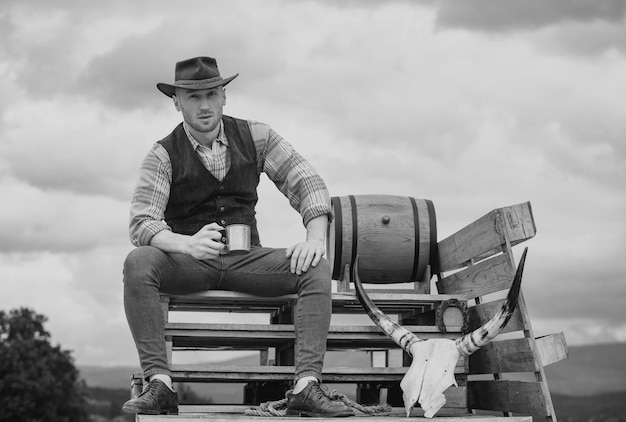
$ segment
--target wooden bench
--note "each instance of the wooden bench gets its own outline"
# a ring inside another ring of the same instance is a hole
[[[162,296],[168,357],[175,382],[245,383],[242,393],[242,403],[254,405],[264,401],[281,399],[293,380],[294,368],[293,343],[295,339],[292,314],[295,295],[269,298],[224,291],[212,291],[194,295]],[[435,236],[435,249],[430,249],[421,279],[404,281],[401,288],[384,284],[399,280],[382,280],[384,285],[370,286],[367,294],[385,313],[397,316],[399,322],[423,338],[458,338],[464,329],[473,329],[481,325],[493,315],[509,287],[516,267],[512,247],[536,235],[530,202],[494,210],[443,240],[436,242],[436,232],[425,230],[418,236]],[[567,351],[562,333],[535,340],[522,294],[518,308],[505,329],[507,339],[493,342],[467,359],[461,359],[454,372],[459,388],[451,387],[445,392],[447,403],[439,412],[439,416],[470,416],[478,409],[500,412],[506,416],[531,415],[537,420],[556,420],[542,366],[566,357]],[[356,401],[362,404],[379,403],[382,390],[387,390],[387,403],[395,407],[403,407],[399,385],[411,358],[404,354],[365,317],[363,322],[347,324],[332,323],[328,338],[328,351],[368,351],[372,359],[366,367],[335,367],[327,364],[323,371],[324,383],[356,384]],[[350,282],[349,264],[335,255],[337,238],[329,235],[329,254],[335,266],[340,263],[342,271],[333,270],[339,276],[332,296],[333,320],[341,320],[342,315],[365,315]],[[237,366],[176,364],[177,352],[201,350],[242,351],[259,351],[259,364],[254,366]],[[253,322],[238,323],[174,322],[170,317],[175,312],[189,314],[196,312],[211,313],[254,314]],[[131,396],[141,391],[141,374],[134,374]],[[355,205],[333,198],[335,210]],[[421,264],[416,261],[408,264],[411,274]],[[377,273],[372,275],[373,283],[381,283]],[[519,372],[529,376],[529,380],[519,380]],[[215,411],[216,405],[202,408],[207,412]],[[400,362],[393,364],[391,357],[400,355]],[[414,226],[424,226],[425,222],[415,220]],[[437,294],[431,294],[431,285],[436,286]],[[357,229],[354,224],[343,232]],[[265,315],[265,321],[259,321],[259,314]],[[515,373],[515,379],[509,379],[508,373]],[[351,248],[362,246],[354,241]],[[412,204],[414,210],[424,206]],[[394,237],[403,238],[403,231]],[[399,220],[394,213],[390,219]]]

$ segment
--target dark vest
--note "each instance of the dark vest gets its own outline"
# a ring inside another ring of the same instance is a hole
[[[165,220],[175,233],[193,235],[204,225],[215,222],[223,226],[240,223],[251,225],[251,245],[260,246],[255,214],[255,206],[258,200],[257,191],[259,180],[256,149],[247,122],[227,116],[223,116],[224,130],[229,143],[230,167],[224,179],[220,182],[205,168],[193,148],[185,132],[182,123],[175,128],[172,133],[159,142],[168,152],[172,166],[172,180],[169,199],[165,212]]]

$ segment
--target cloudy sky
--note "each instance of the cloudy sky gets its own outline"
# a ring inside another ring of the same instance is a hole
[[[150,146],[181,121],[170,100],[155,89],[156,82],[172,82],[175,61],[199,55],[216,56],[223,75],[241,74],[228,88],[226,114],[267,122],[312,162],[325,179],[332,195],[383,193],[432,199],[436,207],[440,240],[493,209],[530,200],[539,233],[530,241],[524,289],[536,335],[564,331],[569,344],[626,341],[626,194],[626,11],[622,0],[433,1],[167,1],[1,0],[0,11],[0,310],[26,306],[46,315],[55,342],[72,351],[78,364],[133,365],[138,363],[122,308],[121,264],[131,247],[127,231],[129,200],[140,163]],[[259,225],[265,246],[287,246],[304,236],[298,216],[266,178],[260,186]]]

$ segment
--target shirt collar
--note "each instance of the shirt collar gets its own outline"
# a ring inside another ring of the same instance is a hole
[[[186,134],[194,150],[198,150],[198,147],[202,146],[192,135],[186,122],[183,120],[183,126]],[[224,146],[229,146],[228,140],[225,135],[223,121],[220,120],[219,127],[218,137],[214,140],[221,142]]]

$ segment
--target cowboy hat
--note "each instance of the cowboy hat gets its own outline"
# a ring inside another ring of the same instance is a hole
[[[157,83],[157,87],[161,92],[170,97],[175,94],[175,89],[180,88],[192,90],[208,89],[220,86],[224,86],[238,76],[238,74],[227,78],[222,78],[218,69],[217,63],[215,59],[210,57],[197,57],[181,61],[176,63],[174,84],[161,83]]]

